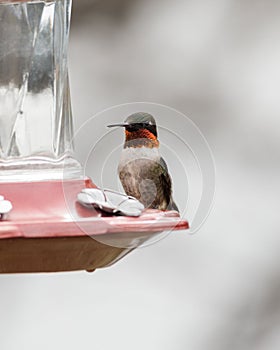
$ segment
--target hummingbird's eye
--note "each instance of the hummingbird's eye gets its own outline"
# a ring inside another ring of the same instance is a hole
[[[142,129],[146,129],[150,126],[149,123],[133,123],[135,124],[131,124],[126,126],[126,130],[130,132],[134,132],[139,130]]]
[[[136,125],[137,124],[129,124],[131,125],[127,125],[126,128],[129,132],[133,132],[137,130],[138,129]]]

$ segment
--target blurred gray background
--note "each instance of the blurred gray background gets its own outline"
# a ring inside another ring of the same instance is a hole
[[[50,349],[201,350],[275,350],[280,348],[280,233],[279,226],[280,118],[279,90],[280,80],[280,25],[279,20],[280,2],[276,0],[219,0],[209,1],[195,0],[76,0],[74,4],[69,51],[69,63],[73,109],[76,130],[94,114],[116,104],[138,101],[156,102],[176,108],[190,117],[199,127],[209,142],[215,159],[217,171],[217,186],[214,207],[204,226],[193,237],[184,232],[174,233],[157,244],[135,251],[113,267],[90,274],[82,272],[56,274],[1,276],[0,301],[0,341],[2,350],[29,349]],[[83,145],[79,144],[76,148],[78,159],[82,158]],[[176,184],[177,190],[185,184]]]

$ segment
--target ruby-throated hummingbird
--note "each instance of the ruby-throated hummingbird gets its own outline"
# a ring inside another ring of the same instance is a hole
[[[164,210],[174,210],[178,211],[178,208],[174,202],[172,196],[172,185],[171,180],[166,163],[159,153],[159,142],[157,136],[157,129],[156,122],[153,116],[147,113],[141,112],[130,115],[123,123],[111,125],[107,127],[115,127],[117,126],[125,128],[125,141],[118,167],[119,176],[124,189],[127,195],[132,196],[139,200],[146,208],[150,208]]]

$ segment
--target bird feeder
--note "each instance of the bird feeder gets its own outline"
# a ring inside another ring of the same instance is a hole
[[[78,193],[85,188],[96,188],[90,178],[83,176],[80,164],[73,156],[72,138],[73,134],[72,119],[67,63],[67,52],[71,6],[71,0],[22,0],[0,0],[0,200],[0,273],[45,272],[80,270],[92,271],[99,268],[111,265],[128,253],[156,235],[171,229],[175,230],[188,228],[188,223],[180,218],[178,213],[166,211],[146,210],[138,217],[117,216],[97,210],[91,210],[80,205],[77,200]]]

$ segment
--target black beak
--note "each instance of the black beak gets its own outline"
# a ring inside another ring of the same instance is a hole
[[[125,127],[129,125],[128,123],[118,123],[120,124],[115,124],[107,125],[107,127]]]

